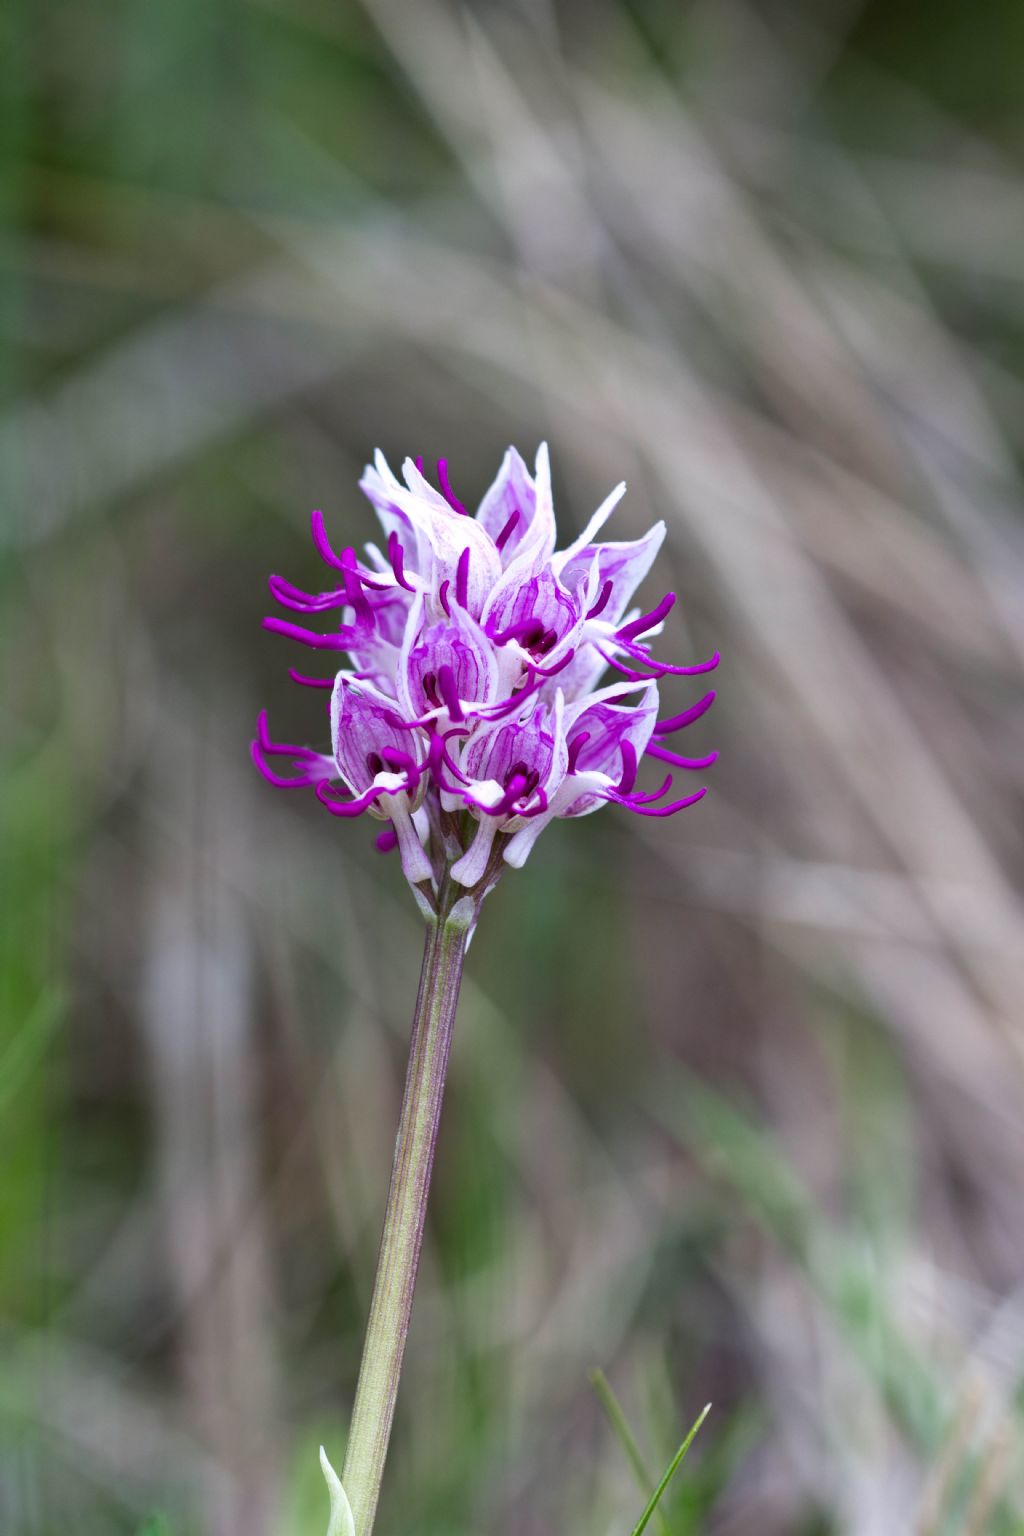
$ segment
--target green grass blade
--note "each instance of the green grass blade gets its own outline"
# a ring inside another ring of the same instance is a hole
[[[644,1492],[651,1487],[653,1479],[629,1425],[624,1412],[604,1372],[595,1367],[589,1374],[589,1380],[600,1402],[611,1427],[623,1450],[635,1474],[640,1489]],[[655,1517],[660,1536],[671,1536],[668,1524],[659,1508]]]
[[[670,1463],[638,1522],[633,1529],[630,1536],[642,1536],[668,1486],[688,1452],[711,1407],[710,1402],[704,1408]]]

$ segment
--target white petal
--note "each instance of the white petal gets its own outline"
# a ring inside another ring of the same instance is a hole
[[[592,543],[595,535],[605,523],[625,493],[626,483],[621,481],[594,513],[579,538],[565,550],[554,555],[551,564],[556,573],[560,572],[566,561]]]
[[[484,815],[479,822],[476,834],[468,851],[452,866],[451,873],[453,879],[460,884],[469,887],[475,886],[484,875],[498,827],[497,818]]]
[[[420,837],[407,806],[389,797],[387,807],[396,833],[403,871],[408,881],[414,885],[432,878],[432,870],[429,859],[420,841]]]
[[[642,692],[650,693],[651,688],[655,689],[655,701],[657,701],[656,680],[651,679],[639,682],[625,680],[619,683],[613,683],[573,701],[565,710],[565,726],[567,733],[581,713],[596,703],[613,702],[630,695]]]
[[[504,851],[504,861],[513,867],[520,868],[524,864],[538,837],[554,817],[555,812],[550,809],[543,814],[530,819],[512,836]]]

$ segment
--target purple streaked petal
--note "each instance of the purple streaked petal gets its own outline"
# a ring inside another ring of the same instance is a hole
[[[561,566],[560,577],[566,587],[581,594],[590,589],[590,582],[596,578],[599,584],[611,579],[613,585],[611,598],[605,613],[605,622],[614,627],[621,622],[634,592],[647,575],[663,542],[666,532],[664,523],[658,523],[641,540],[594,544],[581,549]]]
[[[415,514],[415,501],[410,498],[407,488],[394,475],[379,450],[374,457],[374,464],[367,466],[359,482],[360,488],[373,505],[385,534],[396,529],[406,541],[407,558],[412,558],[415,569],[420,570],[419,559],[420,551]]]
[[[452,516],[451,507],[435,492],[436,501],[426,494],[416,497],[416,517],[420,546],[429,559],[420,562],[418,570],[429,590],[437,595],[435,600],[441,604],[440,592],[444,581],[449,582],[459,600],[459,604],[477,618],[502,575],[501,557],[488,533],[471,517]],[[408,474],[415,476],[414,468],[409,463]],[[423,482],[426,493],[432,489]]]
[[[639,760],[648,744],[658,708],[657,690],[654,685],[643,686],[640,701],[634,704],[621,702],[632,689],[620,684],[603,690],[591,700],[570,707],[570,739],[569,753],[572,774],[581,780],[572,790],[567,785],[559,814],[584,814],[610,795],[629,796],[636,781]]]
[[[395,678],[396,690],[406,716],[426,717],[445,707],[454,721],[463,719],[463,706],[487,705],[493,700],[498,688],[497,664],[491,647],[483,633],[464,609],[456,607],[450,622],[440,621],[420,628],[419,622],[423,607],[421,603],[410,615],[403,649]]]
[[[353,680],[342,672],[338,678],[332,698],[331,731],[334,756],[339,775],[354,796],[368,791],[385,761],[385,753],[395,753],[395,762],[412,765],[411,777],[418,777],[415,761],[409,750],[417,751],[416,739],[401,729],[402,722],[395,703],[370,683]]]
[[[543,444],[537,455],[535,474],[531,474],[520,455],[512,447],[506,452],[497,476],[481,501],[476,520],[492,539],[505,569],[514,563],[521,563],[525,576],[533,575],[546,562],[554,548],[555,530],[551,491],[550,467],[546,450]]]
[[[548,567],[525,579],[519,562],[514,562],[489,594],[481,619],[486,632],[494,637],[498,645],[514,638],[537,659],[573,639],[578,632],[582,621],[577,598],[564,587]]]

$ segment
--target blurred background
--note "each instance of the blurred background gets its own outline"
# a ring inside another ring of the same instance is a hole
[[[703,804],[669,823],[605,814],[554,828],[489,900],[464,987],[421,1280],[379,1530],[421,1536],[626,1536],[663,1466],[706,1400],[715,1405],[655,1527],[659,1536],[951,1536],[1024,1531],[1024,947],[1021,922],[1024,611],[1024,10],[1016,0],[516,0],[460,6],[445,0],[13,0],[4,10],[0,643],[2,757],[0,987],[0,1530],[13,1536],[302,1536],[327,1524],[318,1443],[341,1465],[391,1155],[422,933],[395,859],[375,854],[370,824],[334,824],[308,795],[275,794],[251,770],[246,747],[262,705],[281,739],[322,742],[321,705],[286,682],[302,653],[260,630],[269,571],[318,588],[307,514],[322,506],[337,544],[374,537],[356,480],[370,453],[447,455],[458,494],[475,503],[511,441],[529,457],[548,438],[565,541],[620,477],[630,486],[611,537],[632,538],[663,517],[670,535],[648,597],[680,591],[662,654],[692,660],[720,647],[719,699],[686,748],[722,751]],[[628,1452],[587,1376],[604,1370],[636,1442]],[[672,711],[698,697],[700,678],[662,690]]]

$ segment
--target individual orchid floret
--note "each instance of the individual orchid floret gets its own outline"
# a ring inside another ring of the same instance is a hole
[[[578,598],[565,588],[548,565],[532,575],[518,563],[510,566],[488,600],[480,621],[495,648],[515,645],[523,668],[541,675],[553,675],[559,664],[567,666],[575,652],[585,613]]]
[[[476,732],[462,750],[456,776],[460,785],[443,789],[441,802],[453,809],[461,801],[478,822],[469,851],[452,866],[452,878],[459,884],[474,888],[485,875],[496,837],[508,838],[504,851],[507,858],[517,833],[536,818],[545,818],[567,770],[568,758],[564,726],[564,699],[558,693],[552,706],[534,700],[530,713],[521,719],[493,725]]]
[[[337,775],[352,796],[341,800],[330,793],[326,782],[317,783],[317,797],[336,816],[351,817],[368,810],[372,816],[391,821],[401,853],[405,875],[414,884],[431,878],[431,868],[412,817],[424,797],[429,745],[420,730],[406,731],[392,701],[370,683],[339,673],[331,700],[331,729]]]
[[[491,642],[465,609],[453,605],[450,616],[430,623],[420,600],[408,617],[405,637],[396,672],[396,692],[408,720],[423,717],[425,724],[433,722],[438,729],[448,724],[462,724],[467,717],[496,702],[502,673],[508,674],[508,667],[503,668]]]
[[[266,628],[335,659],[335,676],[290,675],[303,686],[330,690],[331,753],[273,743],[262,715],[252,753],[261,774],[277,787],[312,787],[319,801],[337,818],[368,814],[387,823],[377,846],[398,847],[404,870],[426,910],[435,910],[441,884],[449,878],[481,899],[505,863],[519,866],[551,819],[585,816],[608,802],[649,818],[670,816],[701,799],[704,788],[679,795],[674,776],[710,766],[716,755],[684,756],[667,742],[706,712],[715,694],[660,722],[657,680],[711,671],[719,657],[680,667],[656,658],[651,647],[676,601],[671,592],[645,610],[631,604],[665,537],[661,522],[638,540],[604,543],[598,538],[625,489],[618,485],[597,510],[578,539],[558,553],[547,448],[540,447],[533,474],[512,447],[474,516],[459,497],[443,458],[429,471],[422,459],[406,459],[399,479],[379,452],[360,482],[382,525],[381,545],[335,548],[319,510],[312,517],[313,544],[331,574],[327,590],[309,593],[277,575],[269,579],[272,596],[292,617],[268,617]],[[662,769],[661,783],[640,787],[645,757]],[[618,680],[599,686],[609,667]]]

